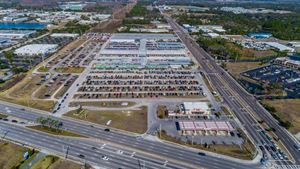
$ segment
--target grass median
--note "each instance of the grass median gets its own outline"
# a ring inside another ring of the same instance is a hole
[[[82,73],[84,71],[85,67],[58,67],[60,68],[56,68],[55,71],[59,73]]]
[[[81,135],[73,132],[59,129],[51,128],[47,126],[44,126],[38,125],[36,126],[26,126],[29,128],[40,131],[50,134],[54,135],[63,136],[78,137],[85,137]]]

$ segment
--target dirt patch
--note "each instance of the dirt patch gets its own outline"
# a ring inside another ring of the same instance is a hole
[[[54,164],[49,167],[49,169],[81,169],[82,165],[69,161],[63,160],[59,159],[61,160],[56,161]]]
[[[8,142],[2,141],[0,141],[0,168],[5,169],[9,169],[15,166],[20,163],[23,159],[23,155],[26,151],[26,148],[13,144]]]
[[[230,62],[226,63],[227,66],[226,67],[229,72],[235,77],[239,77],[242,72],[252,69],[259,67],[264,66],[264,64],[262,64],[259,62]]]

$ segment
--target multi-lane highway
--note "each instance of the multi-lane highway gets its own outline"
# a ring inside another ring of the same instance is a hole
[[[204,156],[199,155],[198,152],[193,149],[191,149],[162,142],[155,141],[144,139],[139,136],[135,136],[130,134],[126,134],[118,131],[114,131],[106,132],[103,127],[91,124],[86,122],[76,121],[63,117],[60,118],[56,117],[51,117],[59,120],[63,123],[63,128],[66,130],[72,131],[110,144],[120,148],[124,151],[133,151],[138,153],[136,154],[141,154],[149,159],[156,158],[162,161],[168,161],[171,163],[178,163],[187,168],[198,168],[200,167],[217,169],[248,168],[259,168],[260,166],[259,162],[243,161],[239,160],[230,158],[226,158],[222,156],[208,153]],[[47,117],[50,114],[45,114],[40,111],[24,109],[10,104],[6,104],[0,103],[0,110],[7,110],[3,113],[27,120],[34,121],[38,117],[43,116]]]
[[[38,148],[64,157],[83,162],[81,163],[87,162],[90,164],[107,168],[128,168],[132,169],[137,168],[141,168],[141,166],[148,168],[172,168],[182,169],[189,168],[188,166],[184,166],[179,163],[167,162],[157,158],[144,156],[138,153],[127,151],[123,151],[117,148],[110,145],[97,143],[87,140],[80,138],[59,137],[43,133],[44,132],[35,132],[30,129],[22,127],[6,122],[0,122],[0,134],[2,138],[5,137],[5,139],[13,140],[20,143]],[[108,160],[102,159],[106,156]]]
[[[262,142],[266,142],[271,141],[261,135],[260,133],[262,129],[255,118],[256,117],[263,119],[269,126],[275,129],[275,133],[282,142],[286,147],[293,158],[295,164],[300,164],[300,152],[294,148],[294,145],[298,143],[284,128],[280,126],[276,120],[260,105],[254,97],[246,92],[231,76],[218,65],[216,63],[209,54],[208,54],[190,37],[188,33],[171,18],[167,16],[165,16],[166,19],[172,27],[174,31],[181,39],[185,43],[187,47],[202,67],[202,71],[208,76],[214,86],[222,96],[226,104],[228,104],[244,127],[248,133],[252,138],[257,145],[263,145]],[[291,161],[278,161],[277,164],[286,165],[291,164]]]

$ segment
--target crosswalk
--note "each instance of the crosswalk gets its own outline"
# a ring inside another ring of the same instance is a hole
[[[300,165],[278,165],[273,163],[270,163],[266,164],[266,166],[262,168],[271,169],[300,169]]]

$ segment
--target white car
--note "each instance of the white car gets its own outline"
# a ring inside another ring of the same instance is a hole
[[[102,160],[108,161],[109,160],[108,156],[104,155],[103,157],[102,155]]]

